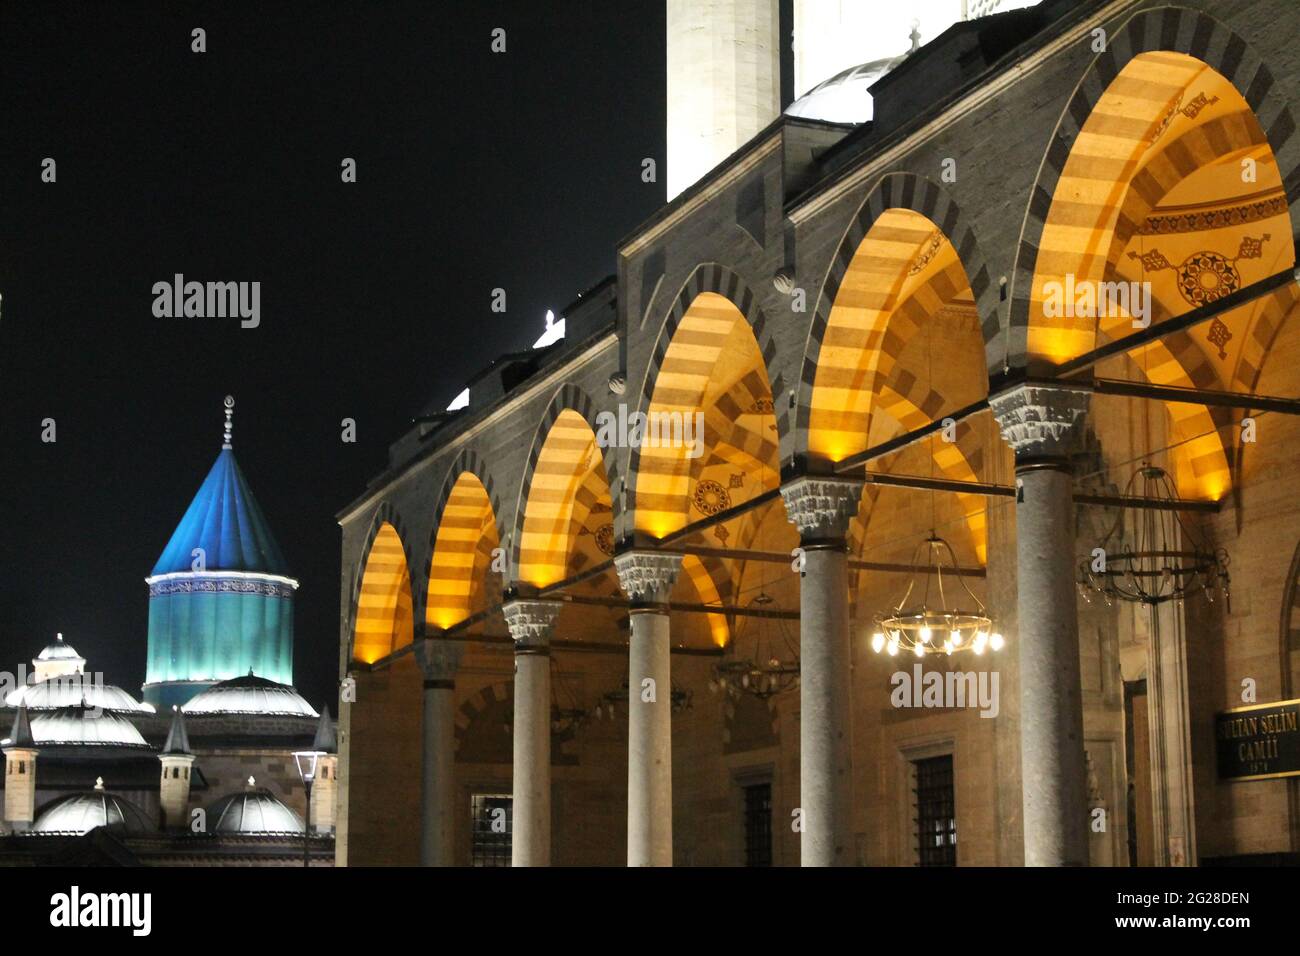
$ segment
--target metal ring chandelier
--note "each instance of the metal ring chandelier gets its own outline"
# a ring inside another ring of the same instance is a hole
[[[909,652],[918,657],[934,654],[950,655],[967,649],[980,656],[987,650],[996,652],[1004,646],[1004,637],[994,630],[992,619],[959,574],[954,551],[947,541],[933,533],[915,549],[911,563],[914,569],[921,567],[919,560],[922,549],[926,551],[924,588],[918,604],[908,605],[917,584],[915,571],[902,598],[890,613],[876,616],[876,630],[871,639],[873,652],[896,656],[901,652]],[[968,608],[950,607],[945,593],[943,561],[946,555],[950,576],[957,578],[970,604]],[[930,605],[932,577],[937,585],[938,606]]]

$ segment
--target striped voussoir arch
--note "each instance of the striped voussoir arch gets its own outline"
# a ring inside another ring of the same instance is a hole
[[[658,409],[685,414],[698,410],[736,313],[744,319],[759,349],[771,397],[784,394],[782,374],[771,377],[777,351],[757,296],[735,272],[714,262],[698,266],[684,283],[660,331],[643,382],[637,410],[648,414],[653,401]],[[630,449],[626,487],[634,504],[616,525],[622,538],[630,531],[629,522],[654,534],[676,529],[687,518],[684,509],[689,489],[691,464],[682,460],[678,450],[651,447]],[[777,401],[777,442],[787,427],[787,414],[784,403]],[[652,472],[655,489],[640,486]]]
[[[541,587],[567,577],[569,561],[575,539],[586,518],[599,503],[611,507],[617,520],[617,510],[610,496],[610,483],[605,456],[596,439],[596,409],[590,397],[577,386],[567,382],[559,387],[549,403],[536,430],[522,478],[514,519],[511,561],[512,579]],[[604,474],[603,478],[588,480],[594,472]]]
[[[1244,344],[1233,373],[1232,390],[1252,394],[1257,392],[1266,360],[1284,324],[1300,300],[1300,285],[1290,283],[1274,291],[1266,300]],[[1242,429],[1232,427],[1234,471],[1239,477],[1242,473],[1247,443],[1242,442]],[[1239,488],[1240,484],[1234,481],[1234,488]]]
[[[893,310],[886,296],[868,292],[865,298],[844,286],[856,256],[873,228],[885,217],[881,232],[886,242],[903,244],[924,239],[918,231],[914,238],[901,233],[918,229],[920,221],[897,212],[915,213],[941,234],[935,240],[949,242],[956,254],[955,269],[937,277],[939,295],[945,286],[968,286],[981,324],[986,363],[992,366],[991,344],[998,334],[997,292],[972,230],[966,225],[957,205],[937,183],[911,173],[898,172],[884,175],[871,190],[846,229],[823,282],[809,334],[802,367],[795,427],[796,453],[809,453],[814,404],[813,396],[819,368],[825,365],[830,373],[826,379],[843,378],[848,388],[859,372],[856,358],[838,354],[842,351],[861,351],[862,343],[839,342],[826,338],[834,310],[847,304],[870,311],[880,319],[881,328],[872,330],[859,329],[856,337],[871,333],[870,346],[891,357],[905,344],[902,336],[885,328]],[[915,243],[910,255],[898,261],[898,283],[905,281],[911,268],[925,263],[917,259]],[[908,308],[923,311],[925,302],[918,302]],[[847,362],[853,365],[839,374],[839,365]],[[918,322],[923,316],[911,315]]]
[[[1029,334],[1035,276],[1053,201],[1075,144],[1095,109],[1123,69],[1143,53],[1171,52],[1193,57],[1219,73],[1241,93],[1271,145],[1291,209],[1293,235],[1295,231],[1294,206],[1300,191],[1300,140],[1285,95],[1264,63],[1241,38],[1222,23],[1204,12],[1166,5],[1138,12],[1113,34],[1084,75],[1064,111],[1048,146],[1028,206],[1013,270],[1009,324],[994,353],[1006,353],[1008,364],[1021,369],[1030,362]]]
[[[492,551],[500,542],[500,501],[485,462],[475,450],[466,447],[452,462],[440,492],[429,542],[429,562],[425,574],[427,581],[425,588],[417,587],[416,593],[425,596],[421,617],[430,625],[445,629],[470,616],[474,611],[475,586],[483,586]]]
[[[414,640],[414,615],[410,575],[411,557],[407,543],[410,539],[401,515],[390,502],[382,502],[373,515],[362,553],[362,564],[355,576],[349,607],[350,659],[371,663]]]

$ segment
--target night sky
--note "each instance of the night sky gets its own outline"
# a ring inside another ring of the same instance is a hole
[[[234,450],[298,579],[295,682],[314,703],[335,698],[340,568],[338,513],[386,463],[386,449],[426,402],[449,402],[472,374],[500,353],[528,347],[542,332],[546,308],[558,310],[615,268],[614,244],[662,204],[665,185],[641,183],[641,159],[664,157],[664,25],[662,0],[261,4],[6,2],[0,5],[0,669],[12,670],[60,631],[106,678],[138,696],[146,657],[147,576],[220,449],[223,396],[236,397]],[[177,273],[202,281],[261,281],[261,326],[241,330],[238,319],[154,318],[152,285]],[[357,159],[357,184],[340,182],[342,158]],[[508,313],[490,311],[491,289],[507,289]],[[194,27],[207,30],[207,53],[190,52]],[[506,29],[507,53],[489,50],[494,27]],[[357,420],[357,443],[339,439],[345,416]],[[57,182],[41,183],[43,158],[56,159]],[[40,440],[44,418],[56,420],[57,442]]]

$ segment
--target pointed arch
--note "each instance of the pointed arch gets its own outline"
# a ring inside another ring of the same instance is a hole
[[[632,447],[626,483],[635,506],[619,517],[620,538],[634,529],[659,537],[690,522],[690,510],[701,481],[705,482],[701,503],[706,510],[725,497],[735,503],[779,482],[779,447],[787,428],[787,404],[773,399],[785,393],[781,373],[771,376],[776,350],[765,316],[754,293],[737,274],[719,264],[701,264],[684,283],[659,334],[643,384],[637,411],[644,414],[656,413],[685,422],[685,416],[699,414],[705,418],[704,453],[693,459],[682,448]],[[740,475],[752,475],[751,487],[734,487],[731,468]],[[751,459],[756,451],[771,458],[756,470]],[[746,395],[750,403],[742,407],[738,400]],[[714,493],[719,484],[725,495]]]
[[[513,537],[512,569],[516,580],[539,588],[553,584],[614,553],[614,514],[603,449],[597,441],[595,407],[589,397],[575,385],[565,384],[556,391],[536,430],[520,488]]]
[[[1241,37],[1205,12],[1181,7],[1167,6],[1137,12],[1115,33],[1085,73],[1062,114],[1042,162],[1025,217],[1012,278],[1010,320],[995,350],[1014,368],[1026,368],[1034,357],[1029,336],[1037,270],[1044,246],[1051,240],[1043,235],[1067,165],[1086,126],[1119,76],[1138,56],[1154,53],[1182,54],[1211,68],[1238,91],[1252,112],[1277,164],[1277,172],[1288,207],[1288,236],[1296,233],[1295,213],[1291,209],[1300,193],[1300,138],[1285,95],[1262,60]],[[1160,119],[1167,115],[1173,121],[1173,94],[1171,90]],[[1158,131],[1159,119],[1154,127],[1142,123],[1144,134]],[[1129,95],[1145,95],[1138,89],[1129,89]],[[1149,97],[1160,91],[1154,89],[1144,94]]]
[[[451,475],[434,529],[425,603],[425,619],[428,625],[444,630],[470,617],[488,605],[489,577],[494,552],[500,547],[496,511],[486,486],[474,470],[465,469]]]
[[[401,528],[401,518],[390,504],[384,502],[375,514],[364,551],[365,559],[354,589],[352,604],[352,659],[370,664],[411,643],[414,638],[414,623],[409,556]]]
[[[887,174],[870,193],[846,231],[822,289],[805,351],[796,424],[796,448],[812,462],[837,462],[866,448],[881,389],[895,374],[916,376],[904,362],[907,345],[942,312],[968,314],[979,328],[970,338],[971,358],[980,372],[979,395],[952,396],[968,402],[987,393],[987,345],[997,328],[996,295],[973,233],[963,222],[958,208],[939,186],[914,174]],[[968,364],[963,353],[955,357],[961,366]]]

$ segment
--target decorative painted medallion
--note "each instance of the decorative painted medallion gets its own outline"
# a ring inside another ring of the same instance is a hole
[[[612,556],[614,552],[614,530],[612,524],[605,524],[598,529],[595,534],[595,542],[600,551],[605,554]]]
[[[731,500],[729,491],[718,482],[711,479],[702,479],[697,482],[692,502],[695,508],[704,515],[711,516],[731,507]]]

